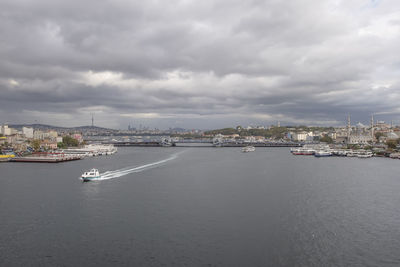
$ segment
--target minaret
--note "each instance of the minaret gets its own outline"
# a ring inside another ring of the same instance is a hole
[[[375,138],[374,133],[374,118],[372,113],[371,116],[371,137],[373,142]]]
[[[351,123],[350,120],[350,114],[348,114],[347,123],[347,142],[351,141],[350,140]]]

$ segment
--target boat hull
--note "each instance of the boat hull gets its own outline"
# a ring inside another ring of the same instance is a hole
[[[318,157],[331,157],[332,155],[331,154],[329,155],[330,154],[324,155],[320,155],[316,154],[313,156]]]
[[[100,176],[95,176],[97,177],[81,177],[82,181],[84,182],[88,182],[93,180],[96,179],[100,178]]]

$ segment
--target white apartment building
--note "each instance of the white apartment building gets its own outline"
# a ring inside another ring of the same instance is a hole
[[[43,140],[45,138],[45,134],[44,132],[39,130],[35,130],[33,136],[33,138],[39,140]]]
[[[8,136],[11,135],[12,131],[12,129],[7,126],[9,125],[2,125],[0,128],[0,133],[4,135],[4,136]]]
[[[308,136],[308,133],[306,132],[297,132],[299,133],[294,133],[292,136],[293,140],[296,141],[306,141]]]
[[[29,127],[23,127],[22,130],[23,136],[24,134],[26,138],[33,138],[34,136],[34,132],[33,128]]]

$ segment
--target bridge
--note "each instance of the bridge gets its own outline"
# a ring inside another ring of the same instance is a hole
[[[251,145],[257,147],[300,147],[304,145],[303,143],[287,142],[268,142],[258,143],[259,142],[252,143],[244,143],[226,142],[221,144],[221,147],[243,147]],[[136,142],[129,141],[123,142],[103,142],[103,144],[111,144],[117,147],[161,147],[163,146],[161,141]],[[174,142],[171,146],[178,147],[198,147],[200,148],[213,147],[212,141],[201,141],[191,142],[187,141],[182,141]]]

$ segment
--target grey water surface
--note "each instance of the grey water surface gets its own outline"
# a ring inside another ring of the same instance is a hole
[[[132,148],[119,148],[118,154],[56,164],[20,163],[0,163],[0,266],[400,266],[400,161],[381,158],[364,159],[352,158],[316,158],[308,156],[292,156],[287,148],[258,148],[253,153],[241,153],[239,148]],[[101,172],[114,171],[110,179],[85,183],[78,180],[82,172],[91,168],[98,168]]]

